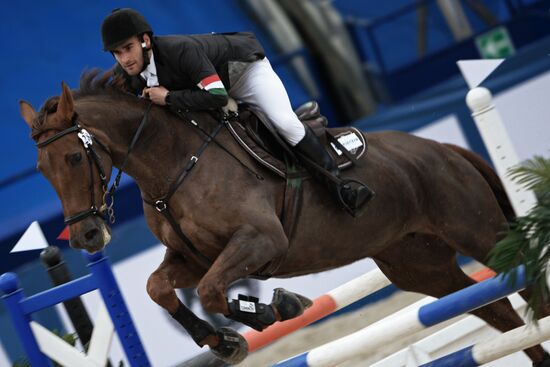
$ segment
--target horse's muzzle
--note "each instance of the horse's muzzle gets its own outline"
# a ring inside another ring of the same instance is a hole
[[[102,218],[98,216],[91,216],[83,220],[70,226],[70,247],[77,249],[83,249],[90,253],[94,253],[102,250],[111,239],[111,231]]]

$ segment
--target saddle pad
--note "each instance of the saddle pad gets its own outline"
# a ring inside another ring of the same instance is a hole
[[[337,163],[340,170],[344,170],[352,166],[355,160],[359,159],[367,151],[367,142],[364,134],[354,127],[347,127],[343,128],[325,129],[325,136],[320,138],[321,141],[326,148]]]

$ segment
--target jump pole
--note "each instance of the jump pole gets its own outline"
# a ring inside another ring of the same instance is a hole
[[[525,325],[492,338],[468,347],[420,366],[421,367],[477,367],[503,357],[541,343],[550,339],[550,315],[538,321],[538,326],[532,325]]]
[[[419,307],[411,312],[395,315],[347,336],[321,346],[310,351],[286,360],[274,365],[276,367],[323,367],[334,366],[344,362],[350,358],[361,354],[404,336],[427,328],[500,299],[525,287],[525,279],[524,268],[518,268],[517,280],[514,285],[509,284],[508,279],[500,276],[481,282],[446,296],[440,299]]]

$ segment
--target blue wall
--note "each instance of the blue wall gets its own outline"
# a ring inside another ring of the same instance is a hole
[[[60,93],[62,80],[68,83],[71,88],[77,88],[81,72],[86,68],[99,67],[105,69],[115,64],[111,54],[102,51],[100,28],[103,18],[116,6],[133,7],[146,16],[157,34],[200,33],[250,30],[255,32],[263,43],[269,57],[276,59],[277,55],[264,35],[239,7],[236,0],[150,1],[100,2],[58,1],[11,2],[0,11],[0,31],[4,35],[2,56],[0,60],[0,99],[2,103],[3,118],[0,139],[0,199],[5,208],[0,211],[0,255],[4,256],[15,243],[16,238],[34,219],[43,223],[56,217],[57,228],[62,228],[59,201],[52,188],[43,177],[35,172],[36,157],[37,153],[29,136],[29,129],[20,117],[18,100],[25,99],[38,109],[47,98]],[[276,70],[286,84],[293,104],[298,105],[309,100],[307,93],[284,65],[275,65]],[[47,234],[51,240],[57,235],[53,232]],[[10,265],[0,260],[0,267]],[[19,174],[24,178],[13,180]]]

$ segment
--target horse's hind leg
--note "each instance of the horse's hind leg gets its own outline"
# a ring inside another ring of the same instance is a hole
[[[229,363],[238,363],[247,356],[247,346],[243,338],[233,330],[226,328],[215,329],[212,325],[198,317],[178,299],[174,288],[186,288],[195,287],[204,271],[200,269],[193,269],[193,265],[183,260],[179,255],[168,248],[163,262],[150,276],[147,283],[147,291],[152,300],[167,310],[178,323],[183,326],[195,342],[200,346],[208,345],[216,356]]]
[[[474,284],[473,280],[462,271],[456,262],[456,251],[450,247],[442,240],[432,235],[424,234],[410,234],[373,258],[387,277],[398,287],[404,290],[422,293],[439,298]],[[500,331],[505,332],[523,325],[523,321],[515,311],[508,300],[505,298],[470,312],[483,320]],[[533,362],[539,363],[545,359],[544,351],[539,345],[524,350]]]
[[[275,290],[274,298],[270,305],[259,303],[259,299],[252,297],[238,297],[241,299],[228,302],[225,295],[226,287],[236,280],[243,278],[262,270],[274,260],[284,256],[288,247],[288,241],[279,222],[275,221],[267,221],[261,227],[248,224],[241,226],[234,234],[224,249],[199,284],[198,290],[202,305],[207,311],[212,313],[216,312],[221,313],[232,319],[243,323],[258,330],[262,330],[276,321],[285,320],[299,315],[312,304],[308,299],[282,289]]]

